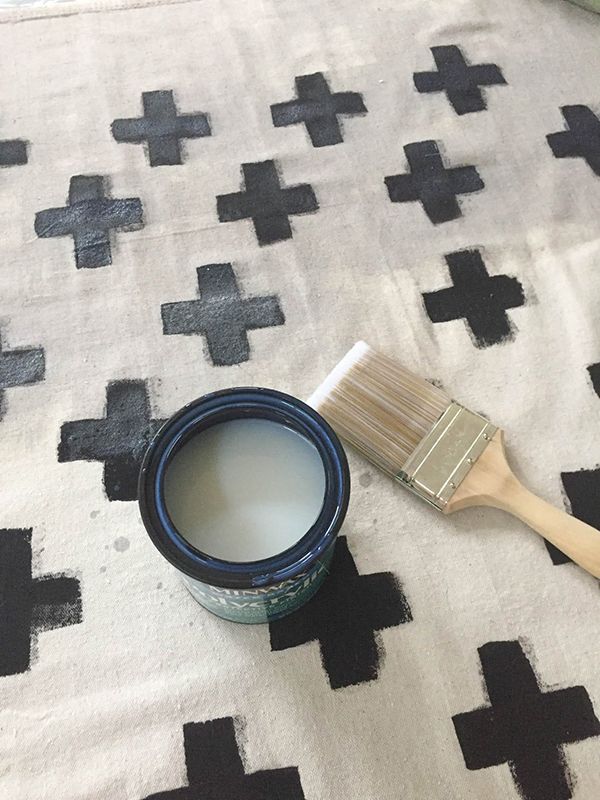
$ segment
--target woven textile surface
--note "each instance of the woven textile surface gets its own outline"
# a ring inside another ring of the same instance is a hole
[[[144,449],[163,419],[205,392],[231,386],[270,386],[305,399],[356,340],[365,339],[505,429],[511,463],[534,492],[600,528],[600,18],[561,0],[457,0],[438,3],[340,0],[193,0],[172,3],[63,5],[3,12],[0,18],[0,243],[0,796],[17,800],[124,798],[279,800],[594,800],[600,796],[600,594],[598,582],[499,510],[475,509],[444,518],[348,451],[354,489],[327,582],[307,607],[272,625],[244,626],[225,622],[200,608],[150,542],[138,515],[135,480]]]

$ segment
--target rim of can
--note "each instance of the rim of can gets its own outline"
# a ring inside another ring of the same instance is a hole
[[[350,494],[350,476],[346,455],[337,435],[321,415],[298,398],[272,389],[256,387],[240,387],[212,392],[189,403],[167,420],[154,436],[145,454],[140,471],[138,487],[138,501],[143,523],[153,543],[165,558],[181,572],[203,583],[224,588],[249,589],[289,580],[307,571],[323,554],[333,542],[345,518]],[[164,476],[171,458],[194,435],[214,425],[239,418],[258,418],[280,423],[304,436],[319,452],[325,473],[326,487],[321,511],[311,528],[291,547],[269,558],[248,562],[233,562],[213,557],[192,546],[177,530],[168,513],[164,497]]]

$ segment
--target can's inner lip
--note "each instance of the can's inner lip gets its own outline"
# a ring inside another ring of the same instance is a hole
[[[349,498],[350,480],[345,453],[335,433],[318,413],[298,399],[272,389],[251,388],[225,390],[207,395],[187,405],[167,421],[155,436],[147,451],[141,468],[138,494],[141,513],[146,528],[155,546],[176,568],[193,578],[212,585],[239,589],[257,587],[292,579],[306,571],[327,549],[334,539],[345,515]],[[283,425],[303,435],[318,450],[325,474],[325,493],[321,511],[311,528],[289,548],[271,557],[251,562],[233,562],[213,557],[197,549],[180,534],[168,514],[164,494],[164,478],[171,459],[195,435],[217,424],[241,418],[266,419]]]

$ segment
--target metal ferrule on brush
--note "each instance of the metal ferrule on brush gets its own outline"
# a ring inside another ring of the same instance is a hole
[[[422,440],[395,477],[423,499],[443,511],[446,505],[496,432],[497,428],[481,416],[452,401],[429,433]]]

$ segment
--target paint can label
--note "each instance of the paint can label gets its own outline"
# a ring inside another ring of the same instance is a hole
[[[183,577],[184,583],[196,601],[214,614],[228,620],[244,623],[262,623],[274,620],[293,612],[309,600],[315,593],[328,573],[328,568],[333,552],[333,545],[310,569],[292,579],[275,584],[248,589],[232,589],[205,584],[188,576]]]

